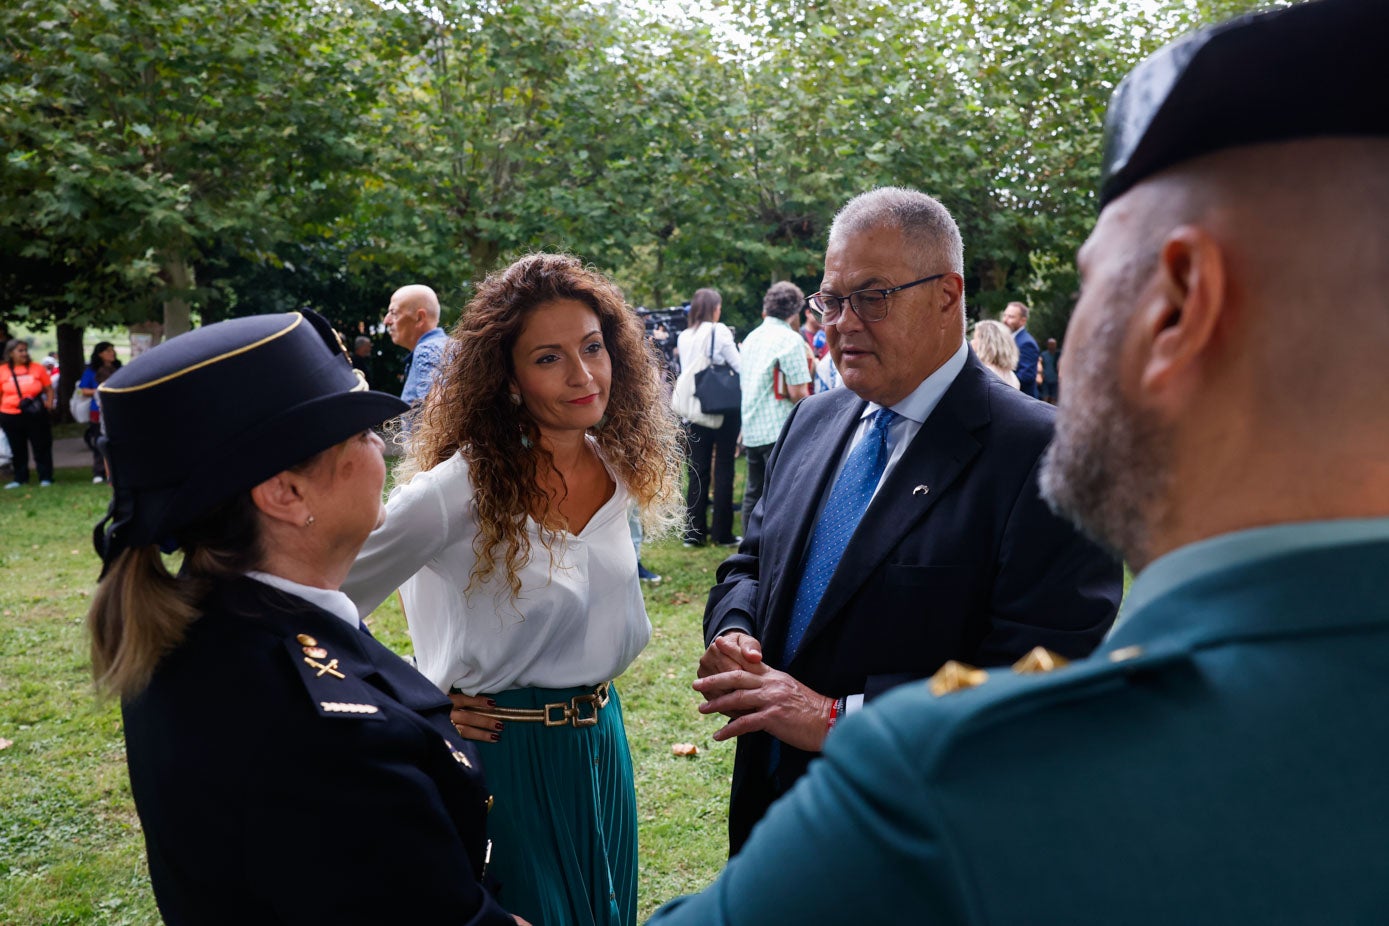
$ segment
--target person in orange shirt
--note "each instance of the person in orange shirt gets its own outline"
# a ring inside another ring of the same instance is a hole
[[[54,474],[51,424],[49,413],[54,401],[54,393],[50,376],[43,366],[30,360],[28,343],[21,339],[12,339],[5,343],[0,379],[0,426],[10,444],[13,457],[13,480],[4,486],[14,490],[29,481],[29,446],[32,446],[41,486],[51,486]]]

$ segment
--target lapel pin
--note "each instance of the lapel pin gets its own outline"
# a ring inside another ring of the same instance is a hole
[[[333,676],[339,679],[345,679],[345,675],[337,670],[338,662],[336,658],[330,660],[327,664],[323,664],[315,660],[312,656],[304,656],[304,662],[313,668],[319,670],[316,677],[322,677],[325,673]]]
[[[913,490],[912,495],[927,495],[929,491],[929,487],[923,484],[921,485],[917,485]]]

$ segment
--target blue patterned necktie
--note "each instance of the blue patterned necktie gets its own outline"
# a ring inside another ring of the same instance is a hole
[[[783,653],[783,668],[794,657],[822,597],[850,539],[863,515],[885,470],[889,454],[887,439],[889,427],[898,415],[887,408],[881,408],[873,417],[869,431],[850,453],[828,497],[809,544],[804,571],[794,600]]]

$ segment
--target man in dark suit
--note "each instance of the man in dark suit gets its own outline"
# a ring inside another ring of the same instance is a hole
[[[1100,219],[1077,260],[1084,286],[1067,332],[1060,420],[1041,476],[1046,497],[1123,555],[1137,573],[1116,629],[1092,657],[1069,666],[1036,657],[991,673],[950,665],[927,685],[906,686],[836,731],[806,778],[773,808],[711,890],[669,905],[653,920],[661,926],[832,923],[1370,923],[1384,921],[1389,889],[1383,822],[1389,817],[1389,617],[1382,578],[1389,551],[1389,259],[1389,107],[1367,105],[1362,91],[1380,86],[1389,12],[1384,0],[1316,0],[1199,32],[1156,54],[1118,86],[1107,118]],[[1327,357],[1293,392],[1271,395],[1267,384],[1309,355]]]
[[[1019,352],[1019,361],[1015,372],[1019,380],[1019,388],[1024,394],[1034,397],[1038,395],[1037,385],[1038,363],[1040,354],[1039,347],[1035,339],[1026,329],[1030,309],[1023,303],[1014,301],[1008,304],[1000,320],[1013,332]]]
[[[1039,645],[1072,658],[1090,653],[1113,621],[1121,593],[1121,566],[1053,514],[1038,496],[1037,464],[1052,435],[1052,407],[1026,399],[983,367],[964,342],[963,248],[955,222],[939,201],[915,191],[885,187],[856,197],[838,214],[830,232],[822,288],[806,304],[823,322],[844,388],[799,403],[768,460],[764,488],[739,551],[721,566],[705,614],[706,649],[695,686],[708,700],[700,710],[733,718],[714,738],[740,737],[730,803],[730,847],[735,854],[767,807],[803,773],[837,720],[895,685],[928,676],[951,658],[981,665],[1007,664]]]

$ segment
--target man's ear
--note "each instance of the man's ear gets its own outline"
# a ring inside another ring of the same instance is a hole
[[[259,510],[268,517],[297,526],[302,525],[312,513],[304,496],[299,478],[294,472],[284,471],[251,488],[252,501]]]
[[[1144,345],[1140,386],[1146,395],[1158,395],[1190,382],[1189,377],[1198,370],[1211,345],[1218,324],[1227,306],[1226,255],[1219,242],[1203,229],[1195,226],[1182,226],[1173,230],[1163,243],[1156,268],[1157,279],[1148,303],[1139,309],[1138,334]]]
[[[947,272],[940,281],[941,298],[939,308],[943,316],[947,316],[960,306],[963,288],[963,277],[957,272]]]

